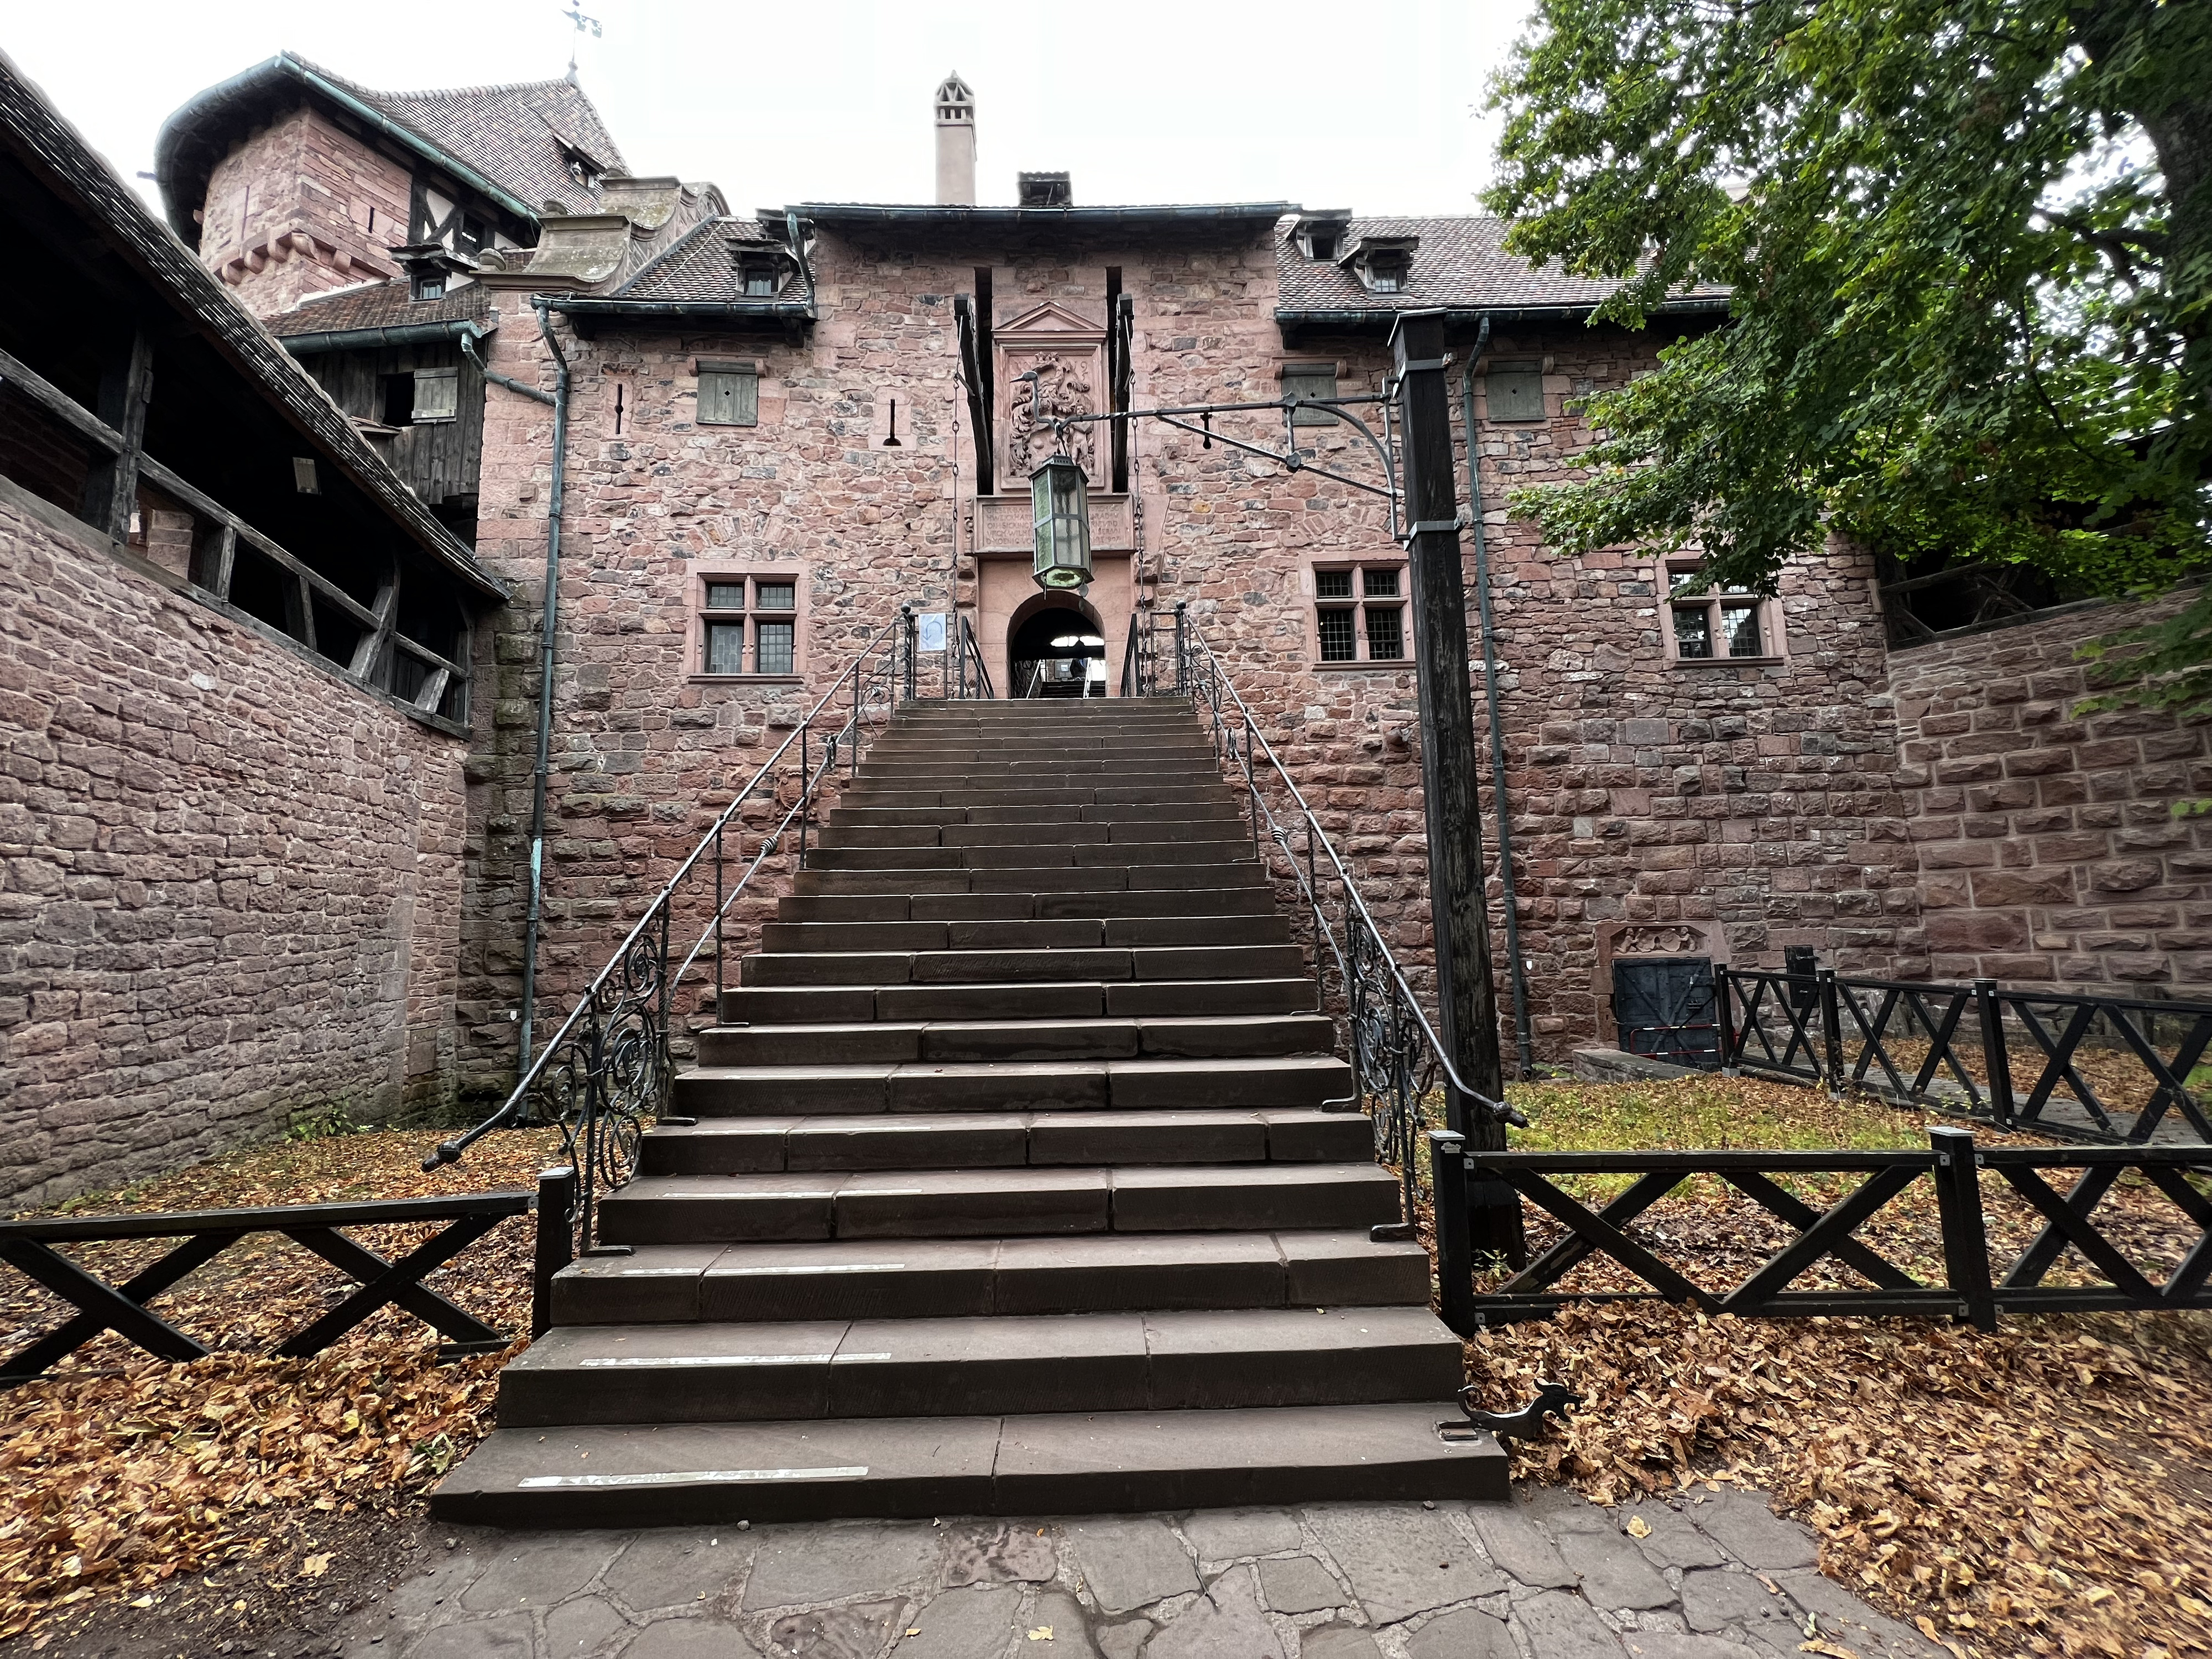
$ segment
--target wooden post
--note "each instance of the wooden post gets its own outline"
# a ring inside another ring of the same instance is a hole
[[[1991,1114],[1997,1127],[2008,1129],[2014,1126],[2016,1110],[2002,1019],[2002,1005],[1998,999],[1996,981],[1993,978],[1978,977],[1972,982],[1982,1044]]]
[[[1477,1328],[1473,1286],[1473,1255],[1468,1231],[1468,1195],[1469,1189],[1463,1137],[1449,1131],[1430,1131],[1428,1136],[1434,1203],[1435,1255],[1437,1275],[1439,1316],[1447,1327],[1463,1338],[1472,1338]]]
[[[1471,1091],[1502,1100],[1503,1081],[1482,852],[1464,573],[1462,566],[1442,313],[1402,313],[1391,337],[1402,420],[1404,528],[1410,532],[1410,576],[1431,904],[1442,1041],[1453,1066]],[[1486,1182],[1468,1194],[1474,1247],[1516,1261],[1526,1255],[1519,1206],[1495,1202],[1495,1188]],[[1505,1150],[1504,1125],[1486,1109],[1448,1089],[1448,1122],[1474,1152]]]
[[[1936,1191],[1948,1286],[1960,1297],[1962,1316],[1980,1330],[1990,1333],[1997,1327],[1979,1182],[1978,1157],[1972,1132],[1959,1127],[1935,1127],[1929,1131],[1936,1160],[1933,1178]]]
[[[1822,1037],[1822,1057],[1820,1066],[1826,1073],[1827,1091],[1832,1098],[1840,1098],[1844,1091],[1844,1069],[1839,996],[1834,969],[1820,969],[1816,979]]]
[[[574,1167],[563,1165],[541,1170],[536,1209],[532,1331],[532,1340],[543,1336],[552,1324],[552,1282],[556,1274],[574,1259],[574,1209],[577,1194],[577,1172]]]
[[[118,542],[128,540],[131,518],[136,504],[147,410],[152,392],[153,343],[143,331],[134,330],[128,356],[102,372],[98,390],[97,416],[123,437],[123,449],[112,456],[100,455],[87,470],[80,517]]]

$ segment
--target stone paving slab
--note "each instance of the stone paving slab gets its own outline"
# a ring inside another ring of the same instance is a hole
[[[826,1522],[550,1533],[459,1529],[438,1535],[399,1587],[311,1644],[269,1644],[285,1659],[1777,1659],[1814,1638],[1869,1659],[1947,1659],[1942,1650],[1807,1566],[1816,1553],[1808,1532],[1770,1513],[1759,1493],[1702,1491],[1607,1510],[1559,1489],[1534,1489],[1505,1504],[1358,1504],[1094,1517]]]

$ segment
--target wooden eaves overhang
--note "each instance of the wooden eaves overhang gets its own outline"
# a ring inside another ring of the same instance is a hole
[[[85,232],[79,252],[98,265],[118,259],[142,318],[168,318],[152,330],[172,343],[189,338],[235,374],[234,393],[252,398],[294,436],[299,453],[331,469],[333,479],[382,517],[392,544],[450,582],[457,601],[477,611],[507,600],[510,591],[416,498],[318,384],[139,200],[3,53],[0,57],[0,144],[32,187],[44,187],[52,212]],[[9,356],[0,372],[20,393],[82,441],[105,472],[161,490],[210,529],[208,569],[184,585],[194,598],[295,645],[345,679],[434,725],[459,732],[464,727],[439,714],[438,692],[468,676],[468,665],[397,632],[400,564],[373,575],[378,591],[366,602],[140,447],[143,415],[104,420],[27,363]],[[242,544],[295,585],[302,622],[296,630],[239,611],[227,593],[230,549]],[[359,635],[347,660],[315,652],[313,611],[318,604]],[[92,527],[122,543],[136,495],[118,483],[111,511],[92,514]],[[385,685],[394,652],[404,653],[422,683],[416,694],[398,696]],[[48,285],[64,274],[27,258],[17,281]],[[141,321],[132,369],[162,344]]]

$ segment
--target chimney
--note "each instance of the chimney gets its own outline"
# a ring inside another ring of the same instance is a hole
[[[975,142],[974,94],[956,72],[949,76],[936,91],[936,204],[973,206],[975,202]]]

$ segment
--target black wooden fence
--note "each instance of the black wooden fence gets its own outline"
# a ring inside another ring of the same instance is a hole
[[[1430,1133],[1441,1315],[1456,1332],[1546,1316],[1572,1302],[1659,1299],[1717,1313],[1762,1316],[1917,1315],[1960,1317],[1991,1330],[1999,1314],[2129,1308],[2167,1310],[2212,1306],[2212,1202],[2197,1183],[2212,1157],[2203,1147],[1978,1146],[1968,1129],[1933,1127],[1929,1147],[1865,1152],[1691,1151],[1474,1152],[1450,1132]],[[1765,1218],[1778,1219],[1793,1236],[1729,1285],[1701,1282],[1670,1255],[1713,1261],[1711,1215],[1688,1227],[1636,1225],[1653,1206],[1698,1176],[1714,1176]],[[1565,1231],[1563,1237],[1491,1290],[1476,1289],[1467,1205],[1469,1182],[1502,1182]],[[1940,1278],[1917,1262],[1917,1274],[1863,1240],[1861,1231],[1924,1180],[1932,1186],[1940,1227]],[[2183,1247],[2178,1264],[2145,1268],[2116,1242],[2105,1205],[2122,1176],[2133,1174],[2169,1201],[2179,1224],[2160,1228],[2133,1215],[2122,1230],[2139,1252],[2149,1238]],[[2042,1218],[2041,1231],[2008,1263],[1993,1263],[1982,1175],[1986,1169]],[[1579,1265],[1601,1255],[1641,1282],[1642,1290],[1562,1290],[1559,1284]],[[1564,1179],[1626,1176],[1626,1188],[1595,1210],[1559,1184]],[[1809,1176],[1843,1190],[1818,1207],[1784,1183]],[[2063,1256],[2075,1278],[2084,1264],[2095,1273],[2092,1282],[2051,1283]],[[1791,1289],[1819,1267],[1824,1279],[1860,1281]],[[2062,1194],[2045,1176],[2069,1170],[2074,1177]]]
[[[200,1358],[210,1350],[149,1306],[189,1274],[250,1236],[274,1233],[290,1238],[356,1280],[358,1288],[278,1346],[276,1354],[296,1358],[320,1352],[387,1305],[396,1305],[430,1325],[442,1335],[441,1359],[501,1351],[513,1340],[425,1285],[423,1279],[507,1218],[537,1212],[532,1334],[541,1335],[550,1322],[550,1279],[573,1258],[576,1178],[572,1168],[544,1171],[537,1194],[522,1191],[341,1203],[95,1216],[47,1217],[0,1223],[0,1258],[77,1308],[77,1313],[0,1363],[0,1389],[37,1376],[103,1332],[111,1329],[149,1353],[176,1362]],[[110,1285],[58,1248],[94,1242],[178,1239],[174,1247],[119,1285]],[[395,1261],[347,1237],[346,1229],[441,1221],[448,1224]]]
[[[2206,1106],[2212,1091],[2197,1075],[2212,1041],[2212,1006],[2007,988],[1987,978],[1960,985],[1841,976],[1828,969],[1802,974],[1719,968],[1712,974],[1720,1066],[1791,1077],[1838,1092],[1861,1088],[1901,1101],[1987,1116],[2001,1128],[2023,1127],[2093,1141],[2142,1145],[2161,1129],[2212,1141]]]

